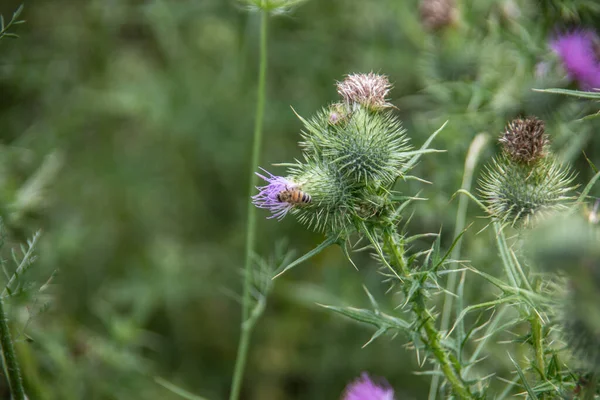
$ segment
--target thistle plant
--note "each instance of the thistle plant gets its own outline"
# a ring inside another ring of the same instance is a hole
[[[419,356],[423,353],[434,367],[430,398],[443,397],[466,399],[485,398],[489,395],[489,377],[479,371],[480,357],[490,339],[511,327],[528,329],[526,337],[515,342],[531,350],[532,357],[520,361],[513,344],[509,348],[508,358],[516,370],[517,376],[497,398],[507,398],[517,381],[532,398],[550,399],[574,389],[576,378],[564,360],[563,348],[557,345],[564,336],[576,355],[582,349],[599,343],[595,326],[581,325],[581,318],[559,323],[558,302],[564,289],[559,278],[536,273],[531,267],[532,259],[523,255],[522,248],[533,228],[553,215],[575,209],[574,174],[554,156],[544,122],[535,117],[520,118],[509,122],[500,138],[501,153],[491,161],[480,181],[481,202],[472,196],[491,218],[505,277],[499,278],[472,267],[467,268],[501,290],[495,297],[477,304],[465,305],[463,295],[466,275],[464,271],[458,288],[454,279],[448,282],[448,291],[456,291],[457,303],[445,308],[439,330],[431,299],[442,292],[441,274],[459,272],[447,268],[457,263],[449,255],[459,255],[460,249],[456,247],[465,231],[459,231],[447,252],[441,250],[439,235],[411,235],[398,228],[415,197],[401,196],[397,191],[407,179],[420,179],[408,174],[423,154],[437,152],[429,148],[439,129],[417,150],[413,150],[407,134],[387,98],[390,86],[386,77],[370,74],[351,74],[337,86],[341,100],[319,110],[312,119],[298,116],[304,125],[302,135],[303,160],[287,164],[287,175],[277,176],[263,170],[256,174],[266,182],[253,197],[253,204],[271,212],[270,218],[282,219],[289,214],[310,228],[325,234],[326,238],[319,246],[277,271],[275,278],[330,246],[337,243],[353,265],[350,251],[363,241],[379,262],[384,283],[403,299],[392,315],[385,313],[365,287],[371,309],[329,305],[323,305],[326,309],[375,327],[375,332],[367,344],[387,333],[404,333]],[[346,389],[344,399],[393,399],[393,391],[386,385],[376,385],[366,375]],[[438,236],[429,250],[411,253],[410,242],[428,236]],[[481,313],[471,328],[466,326],[466,315],[491,308],[495,311],[487,322],[481,322]],[[596,352],[589,351],[582,358],[588,366],[600,358]],[[517,316],[506,319],[508,309],[517,310]],[[515,229],[518,234],[508,238],[505,229]],[[585,198],[591,187],[591,181],[580,198]],[[483,144],[477,144],[475,152],[479,153]],[[575,330],[581,330],[584,335],[574,335]],[[465,166],[472,173],[474,164]],[[575,317],[580,313],[564,313]]]
[[[584,238],[588,230],[574,225],[574,210],[584,201],[596,178],[590,182],[577,201],[572,195],[576,187],[573,183],[574,177],[569,168],[561,165],[551,151],[549,137],[545,131],[543,122],[534,117],[510,121],[501,137],[502,153],[492,161],[485,171],[480,182],[480,191],[484,199],[479,203],[492,219],[497,247],[505,274],[504,278],[497,278],[486,272],[470,268],[474,272],[501,290],[496,299],[468,306],[461,311],[455,326],[462,322],[467,314],[485,307],[493,307],[498,313],[489,324],[505,324],[503,328],[514,327],[520,329],[528,326],[528,334],[514,342],[529,345],[532,353],[524,362],[514,355],[518,348],[508,355],[518,375],[518,380],[530,398],[550,399],[565,396],[575,389],[576,375],[567,363],[564,342],[574,350],[583,343],[592,343],[593,334],[586,334],[577,315],[582,315],[572,311],[568,298],[564,278],[554,274],[558,269],[557,265],[570,270],[574,275],[583,276],[570,267],[584,254],[590,254],[584,248],[592,243]],[[566,215],[569,224],[555,230],[548,223],[560,215]],[[507,307],[516,310],[519,316],[503,321],[501,314]],[[507,238],[505,231],[513,228],[517,234]],[[568,331],[580,330],[579,334],[569,336]],[[597,320],[588,311],[586,318]],[[595,388],[587,394],[594,398]],[[523,252],[523,247],[536,249]]]
[[[541,214],[567,208],[567,202],[573,198],[568,195],[574,188],[572,184],[574,176],[558,162],[549,150],[549,140],[545,131],[544,122],[534,117],[513,120],[507,126],[503,135],[499,140],[502,146],[502,152],[488,167],[481,181],[480,190],[487,208],[494,220],[502,224],[509,224],[513,226],[520,223],[527,224],[535,217]]]
[[[326,240],[316,248],[285,267],[278,275],[301,263],[330,245],[338,244],[349,259],[350,236],[355,233],[366,241],[381,265],[381,272],[386,282],[406,299],[399,306],[412,320],[380,313],[376,301],[369,294],[374,310],[327,306],[331,310],[354,319],[374,325],[377,329],[371,340],[391,331],[402,331],[409,336],[418,352],[426,352],[440,368],[446,380],[446,388],[458,398],[469,399],[474,397],[469,384],[463,379],[454,349],[444,342],[435,325],[435,315],[429,309],[426,303],[431,291],[439,287],[438,272],[447,262],[448,255],[441,252],[438,239],[429,251],[412,254],[407,253],[411,241],[418,239],[398,231],[397,226],[403,219],[403,213],[415,198],[400,195],[395,190],[396,184],[415,177],[407,175],[423,154],[437,152],[428,146],[441,129],[434,133],[419,150],[412,150],[405,132],[386,98],[391,85],[385,76],[370,74],[350,74],[337,86],[342,101],[319,111],[313,119],[300,118],[304,125],[302,147],[304,151],[304,161],[288,164],[288,173],[285,177],[259,173],[268,185],[258,187],[259,193],[252,198],[256,206],[270,210],[273,217],[281,218],[287,214],[295,215],[299,221],[326,235]]]

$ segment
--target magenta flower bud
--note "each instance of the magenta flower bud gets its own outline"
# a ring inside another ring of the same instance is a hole
[[[362,373],[360,378],[357,379],[348,385],[343,393],[342,400],[394,400],[394,391],[384,380],[382,384],[376,384],[370,378],[367,373]]]
[[[572,32],[559,35],[551,42],[551,47],[559,56],[570,78],[578,82],[582,90],[590,91],[594,89],[600,89],[600,57],[598,53],[600,40],[598,36],[595,32],[588,30],[578,30]]]

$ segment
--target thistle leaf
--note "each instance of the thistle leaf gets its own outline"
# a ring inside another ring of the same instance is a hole
[[[318,305],[359,322],[372,325],[379,329],[384,329],[383,333],[391,329],[395,330],[408,331],[412,324],[400,318],[383,313],[378,310],[373,310],[350,307],[341,307],[319,304]]]
[[[531,399],[536,399],[538,398],[532,387],[530,385],[526,378],[522,369],[511,356],[509,352],[508,355],[511,361],[515,367],[522,383],[525,388]]]
[[[279,272],[274,275],[272,279],[275,279],[287,271],[305,261],[319,253],[331,245],[337,242],[337,238],[329,237],[315,248],[297,259],[286,266]]]

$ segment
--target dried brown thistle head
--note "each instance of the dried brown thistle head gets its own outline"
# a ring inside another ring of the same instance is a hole
[[[519,163],[530,164],[546,156],[549,142],[547,134],[545,132],[545,125],[543,121],[533,117],[529,117],[524,119],[515,119],[508,124],[503,135],[499,140],[503,147],[504,152],[514,161]]]

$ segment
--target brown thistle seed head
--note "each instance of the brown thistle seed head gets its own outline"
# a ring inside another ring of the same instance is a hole
[[[420,2],[419,9],[422,23],[426,30],[437,30],[455,23],[458,17],[455,1],[453,0],[421,0]]]
[[[508,124],[503,135],[499,140],[503,147],[504,152],[515,162],[529,164],[538,160],[546,156],[549,142],[548,137],[545,133],[545,126],[543,121],[533,117],[529,117],[525,119],[515,119]]]
[[[341,82],[337,82],[337,89],[338,93],[347,104],[359,104],[371,109],[375,110],[392,107],[387,101],[386,97],[391,88],[391,84],[386,76],[372,73],[365,74],[350,74]]]

